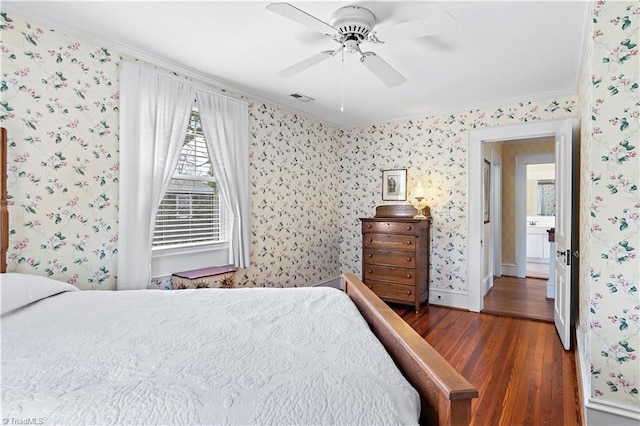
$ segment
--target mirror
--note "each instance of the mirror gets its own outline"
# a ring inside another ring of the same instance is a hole
[[[551,180],[546,180],[544,181],[537,181],[537,216],[555,216],[555,181]]]

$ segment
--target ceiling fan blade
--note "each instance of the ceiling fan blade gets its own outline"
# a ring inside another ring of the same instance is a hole
[[[326,35],[340,34],[338,30],[325,22],[320,20],[313,16],[287,3],[272,3],[267,6],[267,9],[273,12],[299,23]]]
[[[324,51],[307,58],[276,73],[277,76],[282,77],[290,77],[299,73],[335,55],[335,51],[331,50],[327,50],[329,51]]]
[[[370,70],[378,78],[389,87],[394,87],[400,85],[406,81],[405,77],[403,76],[385,61],[373,52],[365,52],[360,59],[364,66]]]
[[[376,37],[383,42],[391,42],[399,40],[421,37],[445,32],[457,28],[457,22],[450,13],[445,12],[425,18],[406,22],[377,30]]]

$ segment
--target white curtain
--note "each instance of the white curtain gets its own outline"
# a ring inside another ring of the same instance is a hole
[[[248,144],[248,107],[245,102],[201,90],[197,90],[196,96],[202,124],[216,179],[222,200],[229,214],[229,263],[241,268],[249,267],[249,243],[250,221],[249,208]]]
[[[187,82],[134,63],[123,60],[120,64],[120,151],[119,228],[117,290],[146,289],[151,279],[151,251],[155,218],[167,185],[172,177],[182,146],[195,96],[195,88]]]

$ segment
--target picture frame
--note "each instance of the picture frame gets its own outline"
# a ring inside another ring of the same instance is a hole
[[[382,201],[406,201],[407,197],[407,169],[391,169],[391,170],[382,170]]]
[[[490,169],[491,165],[489,161],[485,159],[483,163],[483,211],[484,222],[485,224],[490,222],[490,205],[491,200],[490,193],[491,195],[490,178]]]

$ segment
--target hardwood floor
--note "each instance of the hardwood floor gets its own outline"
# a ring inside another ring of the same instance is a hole
[[[484,299],[484,307],[482,312],[507,316],[545,321],[553,323],[554,319],[554,300],[546,298],[546,280],[530,278],[500,277],[494,279],[494,285]]]
[[[429,305],[422,308],[417,315],[413,309],[392,305],[393,309],[437,350],[471,383],[478,389],[479,397],[472,404],[472,425],[561,425],[568,426],[581,424],[578,390],[574,353],[563,349],[553,324],[542,322],[463,311]]]

